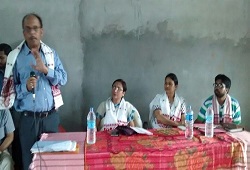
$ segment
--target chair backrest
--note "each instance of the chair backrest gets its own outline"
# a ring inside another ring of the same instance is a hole
[[[144,122],[143,123],[143,127],[144,129],[148,129],[149,127],[148,122],[146,121]]]

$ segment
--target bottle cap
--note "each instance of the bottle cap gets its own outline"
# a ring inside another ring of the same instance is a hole
[[[213,112],[213,106],[212,105],[208,107],[208,111]]]

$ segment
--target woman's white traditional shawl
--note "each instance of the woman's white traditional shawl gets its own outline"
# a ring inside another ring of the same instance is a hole
[[[102,129],[100,130],[111,130],[115,128],[119,125],[121,126],[125,126],[128,125],[127,119],[128,115],[126,104],[126,102],[123,98],[121,101],[119,107],[115,108],[115,106],[110,97],[106,101],[106,113],[105,117],[101,120],[101,125]]]
[[[181,97],[180,97],[175,93],[174,101],[171,107],[167,96],[166,93],[165,91],[163,94],[157,94],[156,96],[151,102],[149,106],[150,108],[149,120],[152,127],[153,128],[158,128],[167,127],[166,125],[162,124],[159,122],[157,120],[154,116],[153,114],[154,110],[159,109],[162,111],[163,115],[170,119],[171,120],[176,121],[180,121],[181,119],[181,112],[182,114],[181,108],[182,110],[181,105],[184,101],[185,100]]]

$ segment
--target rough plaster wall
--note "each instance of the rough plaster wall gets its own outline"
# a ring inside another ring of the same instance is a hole
[[[96,35],[100,35],[104,33],[109,33],[115,30],[122,30],[126,34],[130,32],[135,32],[139,36],[146,31],[150,31],[159,34],[159,33],[166,34],[174,34],[173,37],[179,40],[192,37],[199,38],[210,37],[217,40],[218,39],[225,38],[232,39],[237,42],[248,32],[249,21],[247,20],[249,7],[247,0],[238,1],[230,0],[223,0],[219,1],[213,0],[209,1],[203,0],[191,0],[187,1],[183,0],[159,0],[155,1],[149,0],[104,0],[106,1],[98,0],[92,0],[94,1],[85,0],[83,7],[84,16],[83,24],[84,27],[83,32],[85,37]]]
[[[204,99],[213,93],[212,84],[217,73],[224,73],[232,79],[232,86],[230,93],[239,100],[242,111],[243,124],[250,130],[247,120],[250,120],[248,98],[249,79],[248,72],[250,36],[249,31],[250,26],[249,13],[250,2],[246,0],[209,0],[159,0],[155,1],[149,0],[91,0],[73,1],[61,0],[35,1],[25,0],[21,2],[16,0],[6,1],[1,0],[0,13],[1,24],[0,29],[0,42],[8,42],[14,47],[22,40],[21,19],[28,12],[37,12],[43,17],[45,33],[44,41],[57,50],[68,73],[68,84],[62,88],[65,105],[61,107],[60,111],[62,123],[68,131],[79,131],[86,128],[86,115],[90,106],[97,108],[101,101],[105,100],[110,96],[112,82],[118,78],[123,78],[128,83],[128,90],[125,98],[133,104],[140,111],[143,121],[147,121],[148,113],[148,104],[157,93],[163,92],[163,83],[165,75],[170,72],[176,73],[179,79],[179,86],[178,93],[185,98],[187,103],[192,105],[195,113],[198,113],[199,108]]]

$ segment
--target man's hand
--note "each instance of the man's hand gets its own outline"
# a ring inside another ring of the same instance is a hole
[[[39,51],[35,50],[33,50],[31,51],[36,61],[36,65],[31,65],[33,69],[34,69],[45,74],[46,76],[48,72],[48,69],[43,62],[40,55]]]
[[[37,78],[35,77],[31,77],[27,80],[26,85],[26,87],[29,92],[31,92],[33,88],[37,87],[36,86]]]

